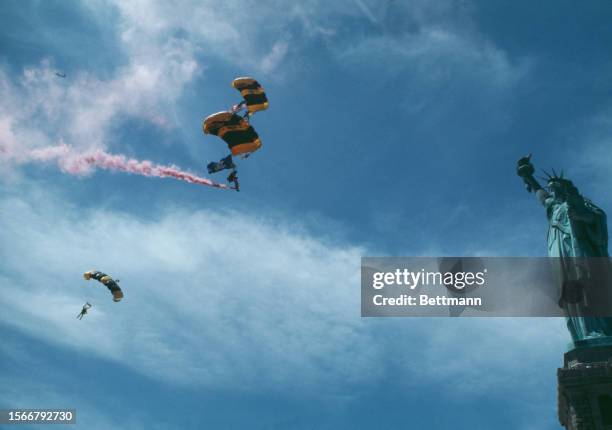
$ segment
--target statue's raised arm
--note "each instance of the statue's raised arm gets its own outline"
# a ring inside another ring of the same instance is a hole
[[[531,158],[532,154],[531,153],[519,159],[517,163],[517,173],[523,180],[525,184],[526,188],[528,192],[535,192],[539,200],[544,204],[549,195],[546,191],[538,182],[534,177],[535,169],[531,162]]]
[[[528,155],[518,160],[517,165],[517,173],[523,180],[525,184],[526,188],[528,192],[536,191],[542,189],[542,188],[534,177],[535,169],[533,165],[530,161],[532,154],[528,154]]]

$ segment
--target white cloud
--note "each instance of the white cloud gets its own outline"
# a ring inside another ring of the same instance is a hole
[[[266,26],[249,24],[249,20],[261,24],[265,17],[255,13],[246,17],[238,3],[221,6],[198,2],[141,2],[97,2],[88,4],[94,14],[101,9],[117,8],[118,23],[108,23],[107,28],[118,32],[117,56],[125,56],[126,62],[109,73],[97,74],[96,70],[71,74],[65,79],[57,78],[51,59],[47,59],[37,66],[27,67],[18,79],[12,79],[5,73],[0,73],[0,158],[14,162],[24,161],[26,151],[63,142],[82,152],[94,149],[106,149],[112,141],[111,131],[123,120],[141,118],[162,129],[176,126],[174,105],[204,67],[206,59],[216,54],[255,71],[275,72],[288,49],[288,41],[277,41],[266,46],[258,37]],[[266,9],[266,14],[271,16],[271,9]]]
[[[411,319],[377,320],[359,318],[359,260],[365,249],[326,243],[280,221],[264,221],[241,213],[205,211],[190,213],[178,209],[148,221],[99,209],[84,211],[40,193],[25,197],[5,197],[0,200],[0,237],[2,260],[1,321],[17,330],[78,351],[94,353],[122,364],[148,376],[173,383],[251,389],[258,387],[285,389],[298,383],[307,391],[315,388],[327,394],[341,394],[353,383],[369,383],[384,378],[390,367],[399,367],[406,384],[439,382],[452,377],[463,382],[455,388],[461,392],[493,387],[497,381],[510,382],[520,370],[517,361],[530,360],[536,373],[560,354],[566,335],[559,320],[538,320],[537,326],[527,319]],[[85,282],[80,274],[95,267],[121,279],[126,298],[120,303],[113,303],[107,290],[93,281]],[[94,304],[92,312],[79,322],[75,318],[86,299]],[[492,377],[477,377],[484,368]],[[534,345],[548,344],[545,350]]]
[[[450,381],[462,387],[454,393],[461,395],[501,391],[501,387],[511,386],[517,377],[531,379],[526,384],[554,379],[556,368],[562,364],[563,352],[570,338],[563,326],[563,318],[472,318],[455,323],[456,320],[447,320],[445,325],[430,333],[430,340],[426,347],[413,353],[420,366],[420,373],[413,375],[415,385],[429,381],[441,383]]]
[[[365,3],[361,0],[354,0],[355,5],[361,10],[366,18],[373,24],[379,24],[379,21],[374,15],[366,3]]]
[[[2,257],[1,321],[25,332],[82,352],[87,351],[121,363],[147,375],[167,381],[213,386],[287,387],[297,383],[310,387],[339,386],[348,382],[367,382],[382,378],[389,362],[413,365],[404,369],[410,380],[442,380],[461,367],[477,380],[477,368],[484,368],[509,381],[519,372],[512,363],[524,357],[540,365],[559,351],[539,351],[534,347],[551,329],[556,331],[550,345],[564,336],[561,322],[548,322],[534,333],[531,320],[409,320],[363,321],[359,316],[358,264],[364,249],[326,243],[282,222],[257,220],[243,213],[204,211],[192,213],[177,209],[149,221],[100,209],[85,212],[57,198],[35,193],[0,199],[0,250]],[[83,150],[108,145],[111,128],[122,115],[140,117],[164,127],[173,105],[205,65],[200,59],[213,54],[246,69],[272,74],[281,70],[295,41],[288,28],[298,22],[308,37],[341,37],[340,17],[362,17],[363,11],[351,1],[344,3],[302,2],[288,7],[281,1],[263,5],[259,2],[114,2],[119,12],[120,50],[128,59],[106,79],[89,72],[59,80],[49,62],[27,69],[16,82],[0,74],[0,145],[14,155],[18,149],[53,145],[61,139]],[[409,7],[418,31],[396,37],[358,37],[340,60],[389,60],[415,67],[423,81],[436,84],[448,78],[448,64],[468,75],[475,68],[499,87],[510,88],[524,69],[513,66],[502,51],[477,37],[434,25],[439,16],[446,16],[446,8],[418,3]],[[81,272],[95,267],[121,278],[127,298],[116,305],[102,286],[81,280]],[[95,306],[83,322],[74,319],[82,304],[90,296]],[[453,367],[434,366],[440,357],[452,358]],[[507,344],[507,351],[499,349],[500,335]],[[92,8],[107,7],[108,3],[96,3]],[[489,388],[496,381],[480,381]]]
[[[394,108],[419,117],[419,125],[439,127],[441,123],[449,123],[448,117],[455,118],[469,110],[487,114],[487,120],[483,121],[482,128],[500,129],[507,125],[510,118],[505,113],[508,109],[508,102],[514,90],[530,73],[533,58],[513,58],[480,31],[470,14],[470,8],[459,8],[456,2],[418,2],[407,4],[394,3],[387,7],[381,31],[376,31],[364,36],[359,35],[342,44],[334,45],[334,50],[342,63],[350,71],[368,71],[373,78],[371,85],[378,85],[382,82],[392,82],[396,89],[397,101]],[[489,116],[497,112],[496,119]]]
[[[473,34],[459,32],[454,29],[433,25],[421,27],[416,33],[408,33],[398,36],[385,35],[360,40],[340,55],[351,64],[368,64],[393,73],[409,70],[414,72],[421,82],[430,85],[437,84],[458,78],[481,80],[483,85],[506,88],[514,83],[525,74],[527,63],[513,65],[504,52],[489,42]]]
[[[287,41],[277,41],[273,46],[269,54],[264,57],[262,61],[261,66],[262,70],[268,73],[274,71],[279,65],[287,53],[289,45]]]
[[[147,120],[154,126],[167,129],[178,126],[174,106],[184,92],[212,58],[220,58],[262,78],[281,76],[280,70],[290,48],[291,29],[296,23],[306,31],[300,36],[313,37],[325,33],[323,25],[318,23],[320,16],[328,16],[329,12],[318,14],[318,0],[287,8],[284,2],[274,2],[263,6],[258,2],[204,2],[100,1],[87,4],[95,16],[109,16],[108,9],[116,9],[117,22],[104,23],[108,30],[117,32],[116,56],[126,60],[113,70],[98,74],[96,70],[69,74],[67,79],[56,77],[52,59],[46,59],[37,66],[30,66],[14,80],[0,70],[0,158],[5,164],[26,162],[28,150],[65,143],[71,146],[78,152],[88,152],[94,149],[106,150],[113,140],[112,130],[123,121],[135,118]],[[337,12],[339,8],[325,8],[324,10]]]
[[[122,26],[122,40],[127,44],[145,51],[157,50],[158,39],[174,34],[180,34],[186,42],[205,58],[216,57],[256,74],[269,78],[283,58],[288,46],[287,40],[277,40],[278,34],[288,34],[297,21],[307,32],[306,37],[312,37],[323,32],[314,29],[322,27],[316,23],[322,16],[326,16],[331,8],[318,9],[320,1],[309,1],[294,5],[288,5],[283,1],[259,2],[227,1],[222,3],[211,1],[200,1],[162,2],[140,1],[134,2],[110,1],[120,11]],[[271,55],[275,67],[270,67]]]
[[[403,108],[421,110],[427,107],[427,89],[456,78],[464,79],[481,80],[490,92],[511,87],[525,70],[524,65],[512,65],[504,53],[470,29],[470,23],[453,16],[453,2],[415,2],[408,5],[387,4],[372,15],[373,5],[364,0],[352,0],[331,4],[313,0],[290,6],[281,1],[261,2],[228,1],[221,4],[212,1],[158,2],[140,0],[132,2],[116,1],[101,1],[87,4],[93,14],[107,16],[96,12],[117,10],[117,22],[109,23],[108,29],[118,32],[117,55],[127,60],[116,69],[99,76],[94,70],[59,79],[50,61],[28,68],[18,80],[12,80],[5,74],[0,74],[0,145],[5,160],[10,153],[14,162],[20,160],[24,150],[66,142],[79,151],[107,148],[112,140],[111,132],[121,120],[137,117],[148,121],[156,127],[169,128],[176,126],[175,104],[214,56],[265,79],[282,79],[283,71],[297,69],[285,67],[285,63],[305,61],[298,55],[286,55],[313,38],[324,38],[335,43],[329,45],[340,61],[361,67],[365,63],[375,63],[390,69],[410,67],[417,74],[418,88],[425,88],[425,93],[400,96],[409,100]],[[394,34],[371,35],[355,31],[355,20],[364,20],[364,13],[377,21],[400,15],[413,31]]]
[[[5,74],[0,74],[1,85],[0,90],[0,160],[10,163],[27,161],[29,151],[66,142],[79,152],[108,148],[112,130],[119,119],[142,118],[162,128],[170,126],[167,116],[168,108],[179,97],[184,86],[197,73],[198,65],[182,42],[170,39],[155,57],[132,58],[132,62],[118,70],[113,78],[105,80],[88,73],[73,76],[68,80],[58,79],[48,61],[44,61],[39,67],[26,69],[18,82],[12,83]]]
[[[562,131],[562,138],[565,144],[561,153],[565,159],[570,160],[567,165],[555,168],[558,172],[565,167],[565,176],[571,180],[585,196],[590,198],[608,213],[612,210],[612,192],[609,185],[612,168],[612,105],[590,118],[567,125]]]
[[[246,387],[292,383],[295,374],[307,385],[326,380],[359,380],[371,378],[370,367],[379,359],[367,332],[360,331],[358,280],[359,249],[328,246],[310,238],[293,234],[285,228],[258,221],[237,213],[187,212],[177,211],[151,223],[102,211],[77,213],[43,202],[33,205],[18,198],[2,201],[1,206],[13,214],[3,218],[2,244],[11,244],[3,263],[15,276],[3,277],[3,322],[80,350],[88,350],[125,364],[154,377],[180,382],[211,385],[239,383]],[[121,278],[126,297],[122,303],[114,304],[103,286],[83,281],[80,274],[94,266]],[[74,318],[87,298],[95,305],[91,313],[80,323]],[[356,345],[363,346],[348,369],[342,362]]]
[[[131,410],[119,416],[114,408],[103,406],[93,401],[88,390],[96,390],[91,381],[77,381],[68,373],[57,374],[57,369],[51,366],[41,369],[40,362],[37,362],[37,370],[62,379],[61,387],[48,381],[34,380],[31,373],[21,373],[17,375],[0,375],[0,384],[4,388],[0,394],[0,401],[4,407],[29,409],[33,408],[66,409],[76,409],[76,424],[53,426],[57,428],[85,428],[95,430],[105,430],[111,428],[121,430],[148,429],[165,430],[171,427],[158,423],[151,423],[148,415]],[[29,362],[33,358],[24,352],[20,358],[21,362]],[[33,424],[28,428],[41,429],[47,428],[46,424],[37,425]],[[69,385],[78,389],[67,389]],[[10,347],[16,347],[12,343]]]

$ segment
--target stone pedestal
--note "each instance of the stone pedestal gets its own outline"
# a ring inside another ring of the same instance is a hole
[[[564,354],[564,367],[558,370],[558,409],[560,424],[569,430],[612,430],[612,346],[593,346],[576,348]]]

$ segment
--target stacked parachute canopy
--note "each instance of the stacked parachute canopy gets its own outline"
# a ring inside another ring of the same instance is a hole
[[[231,151],[232,155],[236,156],[245,154],[249,154],[259,149],[262,145],[258,135],[248,121],[233,112],[222,111],[209,116],[204,120],[203,127],[204,133],[218,136],[226,142]]]
[[[268,108],[268,100],[263,88],[261,86],[256,80],[250,77],[241,77],[236,79],[232,82],[232,86],[240,92],[246,103],[249,114],[251,114]]]
[[[95,279],[105,285],[111,292],[113,297],[113,301],[118,302],[124,297],[123,293],[119,286],[118,287],[117,281],[113,280],[110,276],[102,272],[93,270],[91,271],[85,272],[83,276],[85,280]]]

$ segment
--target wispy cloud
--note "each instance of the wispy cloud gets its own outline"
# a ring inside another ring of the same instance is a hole
[[[361,0],[354,0],[355,4],[363,13],[370,22],[374,24],[378,24],[379,20],[375,17],[369,7]]]
[[[92,12],[114,8],[117,12],[117,21],[111,28],[118,33],[117,55],[125,56],[126,62],[100,77],[95,70],[70,75],[70,79],[58,79],[51,61],[46,60],[36,67],[28,67],[17,80],[0,73],[0,145],[10,148],[16,145],[32,149],[64,142],[79,150],[106,149],[112,142],[112,130],[118,120],[143,119],[162,129],[175,127],[175,103],[205,68],[207,60],[215,57],[264,76],[278,76],[286,60],[301,61],[299,55],[286,55],[310,38],[332,37],[338,42],[334,52],[338,60],[351,66],[374,65],[381,70],[411,70],[417,82],[412,88],[437,88],[457,79],[476,81],[491,93],[510,88],[525,71],[525,64],[513,64],[501,50],[458,20],[453,21],[451,2],[442,2],[434,7],[426,2],[416,2],[408,6],[385,4],[382,16],[401,16],[413,30],[378,34],[355,32],[354,18],[365,16],[378,21],[367,2],[351,0],[332,5],[313,0],[288,8],[281,2],[261,3],[226,2],[221,6],[207,2],[153,2],[141,0],[133,2],[95,2],[88,5]],[[424,109],[431,97],[425,97],[425,93],[406,95],[405,109]],[[331,33],[312,29],[335,29]]]
[[[368,72],[377,77],[375,82],[393,82],[401,110],[412,115],[419,115],[425,125],[436,125],[459,111],[465,111],[466,104],[472,109],[489,113],[508,110],[507,102],[515,88],[529,76],[533,58],[513,58],[492,40],[480,32],[469,13],[469,9],[457,7],[457,2],[434,2],[416,2],[408,4],[397,2],[386,4],[380,31],[357,35],[334,45],[337,58],[350,72],[359,73]],[[501,113],[493,126],[498,128],[508,119]]]
[[[274,44],[269,54],[264,57],[261,63],[261,69],[267,73],[271,72],[277,68],[287,53],[289,46],[288,41],[279,41]]]
[[[107,27],[117,32],[118,46],[107,47],[126,60],[114,69],[99,74],[94,70],[71,73],[67,79],[58,79],[52,59],[45,59],[39,65],[27,67],[19,77],[13,78],[0,71],[0,155],[14,154],[17,147],[25,152],[67,143],[77,154],[106,149],[110,146],[127,146],[127,142],[116,142],[112,136],[117,124],[134,119],[143,119],[160,130],[176,128],[175,105],[185,91],[202,72],[211,58],[218,58],[262,76],[278,76],[289,51],[293,32],[298,31],[301,38],[319,37],[326,31],[319,31],[344,15],[342,7],[319,8],[320,1],[311,1],[287,9],[281,1],[267,4],[236,2],[227,2],[222,6],[212,2],[160,2],[142,1],[130,2],[102,1],[87,4],[92,13],[115,9],[117,20]],[[281,8],[286,12],[278,15]],[[286,35],[279,40],[278,34]]]
[[[562,157],[572,161],[565,166],[565,176],[572,180],[582,193],[591,198],[598,205],[606,209],[609,214],[612,209],[612,192],[609,186],[610,173],[612,169],[612,107],[609,107],[589,118],[566,126],[564,130],[564,138],[569,141],[561,152]]]
[[[3,218],[2,244],[11,244],[11,252],[2,264],[17,276],[3,281],[3,320],[24,330],[80,350],[89,350],[155,377],[183,383],[244,385],[251,386],[287,383],[298,373],[306,385],[325,380],[359,380],[370,377],[367,370],[377,359],[366,332],[360,332],[358,294],[351,294],[358,282],[359,249],[327,246],[310,238],[293,234],[285,227],[268,224],[237,213],[188,213],[178,210],[152,223],[101,211],[69,215],[64,208],[41,202],[34,206],[24,201],[12,199],[3,201],[14,215]],[[112,303],[104,287],[85,283],[81,278],[82,272],[95,267],[121,278],[126,297],[120,304]],[[86,297],[93,297],[94,309],[80,325],[74,318]],[[342,361],[358,343],[363,349],[351,368],[345,368]],[[19,255],[28,255],[29,264],[24,264]],[[81,329],[88,324],[89,335]],[[102,243],[110,237],[111,246]]]
[[[171,428],[159,423],[150,424],[150,416],[137,412],[131,411],[124,412],[120,418],[112,407],[102,407],[94,401],[95,396],[88,396],[87,390],[94,390],[93,381],[77,381],[68,371],[57,375],[57,369],[50,366],[42,366],[37,360],[36,364],[38,372],[43,370],[62,378],[61,388],[56,384],[49,381],[33,380],[31,373],[23,373],[8,375],[4,374],[0,375],[0,383],[3,387],[0,397],[0,403],[5,407],[29,409],[34,407],[41,408],[76,409],[76,425],[65,425],[58,424],[56,428],[84,428],[96,430],[103,430],[111,428],[120,430],[145,429],[154,428],[160,430]],[[47,424],[33,425],[28,428],[41,429],[47,428]],[[27,362],[30,358],[26,353],[19,358]],[[80,387],[82,390],[71,390],[66,387]]]
[[[503,51],[486,41],[468,33],[457,32],[450,29],[432,25],[420,28],[417,32],[400,35],[387,35],[363,39],[345,51],[341,56],[351,64],[363,64],[368,63],[380,69],[381,73],[388,72],[395,73],[399,70],[414,71],[424,83],[434,84],[457,78],[483,79],[483,84],[505,87],[509,86],[524,75],[527,63],[513,65]]]
[[[557,346],[565,334],[560,321],[551,321],[535,326],[528,320],[413,320],[408,327],[394,322],[359,318],[359,260],[366,250],[346,245],[327,243],[285,223],[260,220],[241,213],[203,211],[191,213],[177,209],[149,221],[101,210],[83,211],[35,193],[36,203],[22,197],[3,197],[0,204],[3,215],[0,226],[2,265],[2,323],[80,352],[90,352],[122,364],[150,377],[174,383],[210,386],[281,389],[291,385],[298,374],[305,391],[311,389],[343,393],[351,384],[371,382],[385,377],[387,371],[396,366],[408,375],[407,383],[426,380],[439,381],[461,367],[465,381],[457,390],[474,392],[502,380],[510,381],[517,370],[511,363],[519,355],[529,357],[537,367],[548,363],[553,352],[532,346],[544,342]],[[121,279],[126,298],[120,303],[113,303],[105,287],[81,280],[81,273],[95,267]],[[85,299],[95,306],[82,322],[74,319]],[[473,373],[484,366],[497,376],[485,380]],[[436,366],[440,356],[453,356],[453,365]],[[501,335],[508,346],[506,351],[496,347]],[[466,341],[457,345],[458,336]]]
[[[512,383],[524,371],[515,364],[528,360],[540,372],[558,358],[566,336],[561,320],[526,320],[362,320],[359,316],[359,260],[368,251],[349,244],[329,243],[284,220],[263,220],[250,213],[214,211],[191,212],[171,208],[146,220],[131,215],[73,207],[59,196],[27,188],[0,197],[1,320],[15,329],[80,352],[88,352],[122,364],[145,375],[171,383],[250,389],[256,387],[287,390],[298,377],[305,390],[350,392],[350,384],[385,380],[394,370],[407,377],[397,384],[438,383],[456,377],[460,382],[453,391],[474,394],[480,389]],[[29,68],[16,78],[0,75],[0,143],[6,148],[22,147],[35,150],[65,141],[82,152],[111,145],[113,128],[119,118],[141,118],[161,127],[172,127],[173,105],[205,69],[207,57],[215,56],[241,68],[269,74],[280,73],[300,42],[293,34],[315,38],[338,38],[336,58],[354,68],[374,63],[380,70],[396,73],[411,69],[417,87],[441,88],[459,78],[483,86],[488,94],[508,93],[529,67],[512,61],[501,49],[480,35],[452,26],[439,25],[449,18],[447,2],[414,2],[398,11],[410,18],[409,32],[372,34],[355,31],[371,11],[373,18],[383,20],[392,12],[372,12],[362,0],[341,2],[305,1],[287,7],[285,2],[223,2],[113,2],[118,12],[119,50],[128,61],[103,77],[93,71],[58,80],[50,61]],[[95,267],[120,278],[127,298],[114,304],[104,287],[82,281],[81,272]],[[426,110],[431,99],[425,90],[403,107]],[[74,319],[84,300],[91,298],[95,308],[82,322]],[[542,381],[542,375],[533,375],[532,387]],[[90,3],[93,11],[110,3]],[[438,366],[440,357],[451,357],[450,361]],[[481,377],[484,368],[490,378]]]

